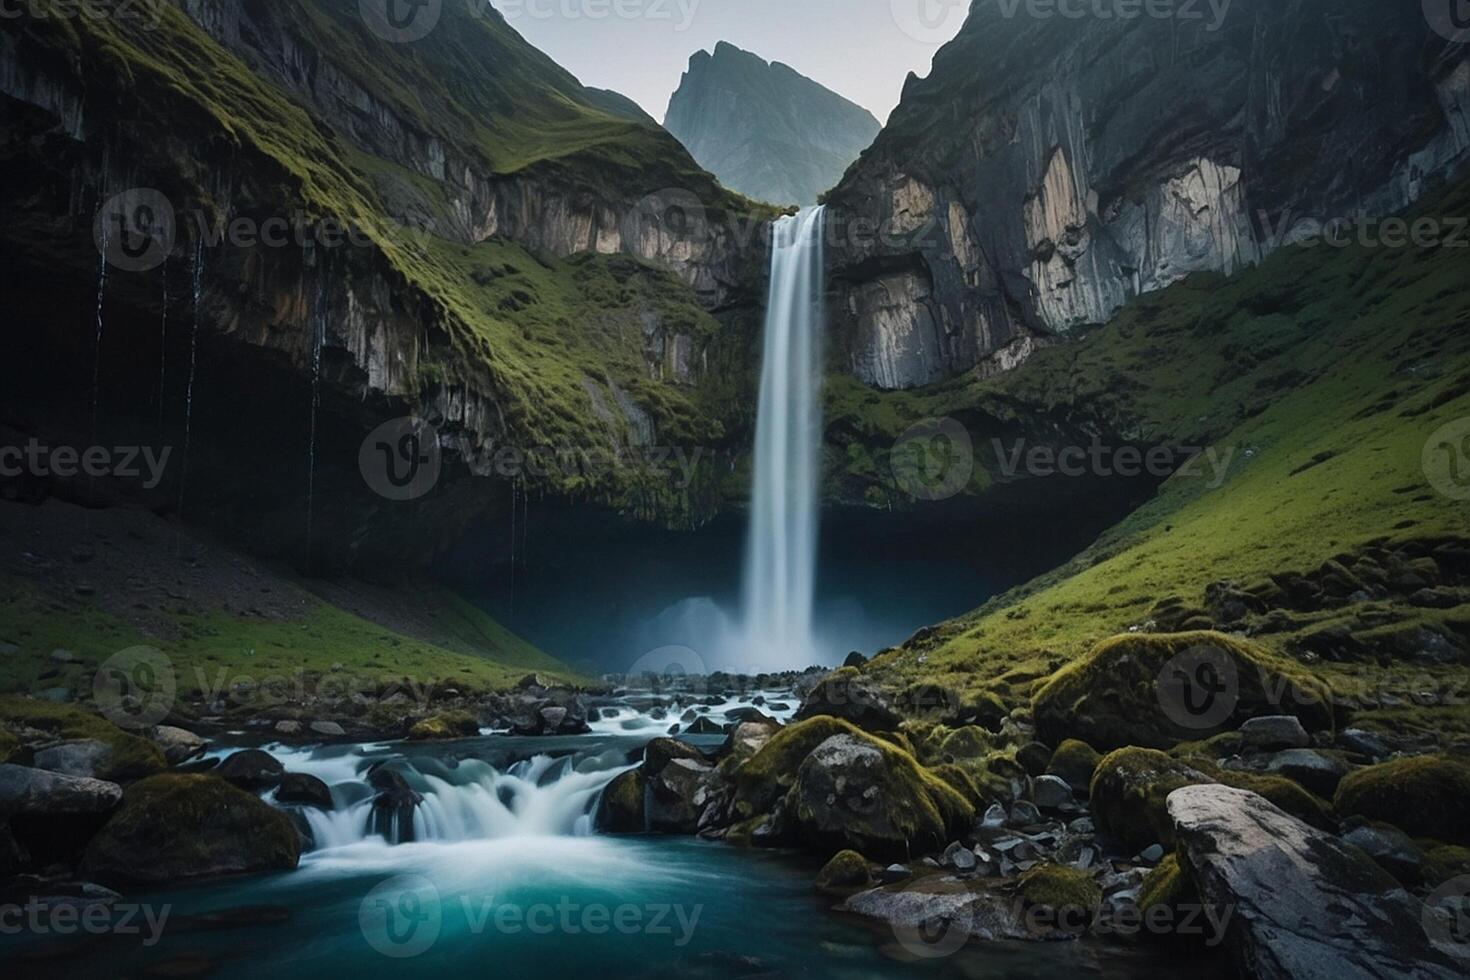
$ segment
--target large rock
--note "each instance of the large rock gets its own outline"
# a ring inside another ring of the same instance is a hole
[[[625,834],[642,833],[648,830],[645,803],[646,777],[641,768],[629,770],[615,777],[604,789],[599,801],[595,819],[595,826],[600,832],[612,834]]]
[[[268,753],[254,748],[230,754],[214,771],[215,775],[238,787],[254,792],[261,792],[278,786],[285,773],[284,765]]]
[[[1332,730],[1334,718],[1330,689],[1322,681],[1298,666],[1243,640],[1213,632],[1159,635],[1131,634],[1101,642],[1087,656],[1055,673],[1034,697],[1033,710],[1038,737],[1053,745],[1073,737],[1101,750],[1137,746],[1163,749],[1238,728],[1249,719],[1261,716],[1293,715],[1309,730]]]
[[[123,798],[123,789],[115,783],[89,778],[69,776],[38,769],[3,763],[0,767],[0,817],[29,816],[45,817],[66,814],[91,814],[106,813],[116,808]]]
[[[413,725],[408,736],[411,741],[438,741],[472,737],[479,734],[480,726],[475,716],[463,711],[452,711],[438,714],[422,720]]]
[[[1464,977],[1464,972],[1432,945],[1424,928],[1424,907],[1358,850],[1291,817],[1256,794],[1219,785],[1182,788],[1168,797],[1168,808],[1185,867],[1203,901],[1219,909],[1232,909],[1226,939],[1243,975],[1262,980],[1340,980],[1350,977],[1399,977],[1434,980]]]
[[[410,786],[402,773],[390,768],[380,766],[369,772],[368,783],[378,793],[374,798],[370,821],[372,832],[393,843],[409,843],[416,839],[415,809],[424,798]]]
[[[889,743],[860,732],[834,735],[818,745],[801,764],[786,804],[802,837],[834,852],[847,847],[868,855],[899,856],[941,848],[970,827],[975,808],[962,794],[918,764],[911,756]]]
[[[171,765],[179,765],[198,757],[206,751],[208,744],[207,740],[182,728],[159,725],[149,731],[149,737],[163,753],[167,762]]]
[[[334,809],[334,802],[330,788],[319,778],[305,773],[286,773],[282,778],[275,795],[276,802],[283,804],[312,807],[325,811]]]
[[[213,776],[162,774],[135,783],[126,790],[122,806],[86,848],[81,866],[84,873],[102,880],[138,884],[162,884],[191,879],[296,868],[300,854],[300,836],[288,816],[249,793]]]
[[[839,718],[867,731],[878,732],[896,731],[903,719],[895,709],[889,696],[854,668],[844,667],[832,672],[821,679],[805,697],[796,715],[798,721],[824,716]]]
[[[97,779],[110,770],[113,752],[109,745],[95,740],[76,740],[63,742],[34,752],[34,767],[69,776]]]
[[[1355,771],[1341,781],[1335,799],[1336,806],[1342,814],[1359,816],[1397,826],[1415,837],[1430,838],[1470,846],[1470,763],[1447,757],[1425,756],[1400,759]]]
[[[1271,756],[1266,765],[1267,772],[1283,776],[1299,783],[1312,792],[1327,799],[1333,798],[1340,783],[1350,773],[1350,767],[1339,758],[1313,749],[1290,749]]]

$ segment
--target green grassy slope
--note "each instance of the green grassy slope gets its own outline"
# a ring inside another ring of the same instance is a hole
[[[987,381],[966,378],[926,391],[879,398],[839,386],[830,398],[831,424],[854,437],[848,455],[859,457],[918,417],[952,415],[968,419],[982,458],[970,493],[981,494],[996,476],[983,426],[999,427],[1019,416],[1090,421],[1139,445],[1208,445],[1233,455],[1225,482],[1179,475],[1072,562],[879,659],[874,668],[894,681],[939,680],[962,690],[993,690],[1014,699],[1028,695],[1036,679],[1085,652],[1099,639],[1157,619],[1161,609],[1202,607],[1207,585],[1227,580],[1251,588],[1284,571],[1311,573],[1329,559],[1421,542],[1455,546],[1470,537],[1470,506],[1434,490],[1422,462],[1427,440],[1445,424],[1470,416],[1470,292],[1464,287],[1470,249],[1292,247],[1232,279],[1203,275],[1131,303],[1115,321],[1073,344],[1047,349],[1014,373]],[[1300,650],[1303,637],[1336,624],[1367,638],[1424,627],[1470,639],[1470,606],[1432,610],[1394,602],[1357,602],[1276,622],[1260,640],[1277,651]],[[1410,663],[1380,654],[1316,666],[1344,693],[1385,686],[1394,693],[1369,716],[1384,725],[1412,727],[1425,719],[1411,699],[1421,689],[1455,690],[1465,667]],[[1470,215],[1470,184],[1463,183],[1418,209],[1432,217]],[[1470,711],[1454,704],[1435,710],[1435,726],[1470,730]],[[869,493],[889,493],[874,480]]]

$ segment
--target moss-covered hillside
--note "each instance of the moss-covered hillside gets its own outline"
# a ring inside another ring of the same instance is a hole
[[[887,448],[913,420],[948,415],[964,421],[976,444],[977,472],[967,489],[980,506],[1003,475],[990,436],[1026,434],[1056,447],[1095,434],[1115,446],[1210,446],[1230,462],[1219,485],[1209,465],[1172,476],[1149,501],[1066,565],[878,658],[872,669],[893,681],[936,680],[962,690],[1000,692],[1012,705],[1028,699],[1039,680],[1117,632],[1225,627],[1250,633],[1267,648],[1316,666],[1364,725],[1470,731],[1470,713],[1463,705],[1464,650],[1470,645],[1470,611],[1464,588],[1470,539],[1467,504],[1430,484],[1453,476],[1430,437],[1470,413],[1470,294],[1464,290],[1468,251],[1448,243],[1441,247],[1296,246],[1233,278],[1200,276],[1132,303],[1115,321],[1073,343],[1046,349],[1012,374],[988,380],[967,377],[925,391],[881,396],[836,385],[828,411],[840,458],[866,460],[868,480],[846,470],[846,492],[909,505],[887,472]],[[1426,201],[1417,215],[1437,219],[1470,213],[1470,184],[1463,183]]]

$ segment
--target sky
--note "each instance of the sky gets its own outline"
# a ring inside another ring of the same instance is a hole
[[[636,101],[660,122],[692,54],[725,40],[771,61],[780,61],[864,107],[883,122],[897,104],[908,72],[927,76],[934,54],[962,25],[969,0],[492,0],[513,28],[589,86],[613,89]]]

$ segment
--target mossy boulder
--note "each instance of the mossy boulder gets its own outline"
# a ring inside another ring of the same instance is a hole
[[[734,803],[736,815],[745,819],[769,812],[778,800],[784,797],[795,780],[799,767],[816,747],[834,735],[859,731],[854,725],[829,716],[817,716],[783,728],[734,771],[735,790]]]
[[[1181,787],[1215,782],[1208,774],[1154,749],[1132,747],[1113,752],[1100,760],[1090,788],[1092,810],[1098,829],[1117,838],[1136,851],[1155,843],[1173,844],[1173,828],[1166,809],[1168,795]]]
[[[426,718],[413,725],[407,738],[414,741],[440,741],[473,737],[479,735],[479,724],[474,716],[465,711],[449,711]]]
[[[1235,729],[1253,716],[1294,715],[1309,730],[1331,730],[1335,721],[1329,685],[1306,670],[1247,641],[1211,631],[1168,635],[1130,634],[1100,642],[1088,655],[1054,673],[1034,696],[1033,711],[1038,737],[1052,745],[1073,737],[1104,751],[1131,746],[1168,749],[1177,743]],[[1179,687],[1206,663],[1203,679],[1223,689]]]
[[[1460,845],[1470,845],[1470,821],[1465,818],[1470,809],[1470,763],[1441,756],[1424,756],[1395,760],[1352,772],[1340,782],[1335,799],[1336,808],[1344,816],[1355,815],[1397,826],[1413,837],[1423,837]]]
[[[1101,905],[1103,895],[1101,887],[1089,874],[1078,869],[1054,864],[1043,864],[1024,872],[1017,880],[1015,886],[1016,892],[1028,907],[1040,907],[1054,911],[1069,910],[1081,910],[1091,914]]]
[[[1220,768],[1203,760],[1186,760],[1211,776],[1215,782],[1256,793],[1289,814],[1318,829],[1333,832],[1337,829],[1338,822],[1330,804],[1292,780],[1280,776]]]
[[[819,680],[805,698],[796,715],[798,721],[824,716],[839,718],[869,732],[895,732],[902,723],[903,717],[895,708],[891,697],[856,668],[844,667],[832,672]]]
[[[855,890],[869,887],[874,883],[869,862],[860,854],[852,850],[843,850],[830,859],[818,874],[815,881],[815,888],[822,893],[843,895]]]
[[[1069,739],[1062,742],[1054,752],[1046,769],[1047,774],[1058,776],[1079,792],[1087,792],[1097,768],[1102,758],[1101,754],[1084,742],[1074,739]]]
[[[10,732],[0,729],[0,765],[12,763],[22,764],[26,762],[26,748],[22,742]]]
[[[816,848],[836,850],[850,848],[885,858],[938,849],[970,827],[976,808],[963,794],[919,764],[910,754],[883,740],[856,730],[832,736],[818,745],[802,763],[786,800],[786,812],[799,836]]]
[[[1430,888],[1436,888],[1449,880],[1470,874],[1470,847],[1456,845],[1428,839],[1417,842],[1424,855],[1423,878],[1425,885]]]
[[[287,815],[223,780],[207,775],[159,774],[127,787],[121,807],[87,846],[82,861],[82,872],[96,879],[127,884],[160,884],[208,877],[295,869],[300,858],[301,838]]]
[[[604,789],[595,815],[595,825],[599,831],[611,834],[643,833],[647,828],[645,797],[647,778],[641,769],[633,769],[616,776]]]
[[[954,730],[942,729],[945,733],[938,747],[939,755],[948,761],[982,758],[995,749],[993,739],[989,732],[979,726],[968,725]]]
[[[167,766],[163,752],[148,739],[124,731],[106,719],[75,706],[8,696],[0,698],[0,728],[8,729],[18,742],[24,742],[26,731],[39,732],[54,740],[98,742],[107,747],[106,759],[94,776],[108,781],[125,782],[163,771]]]

